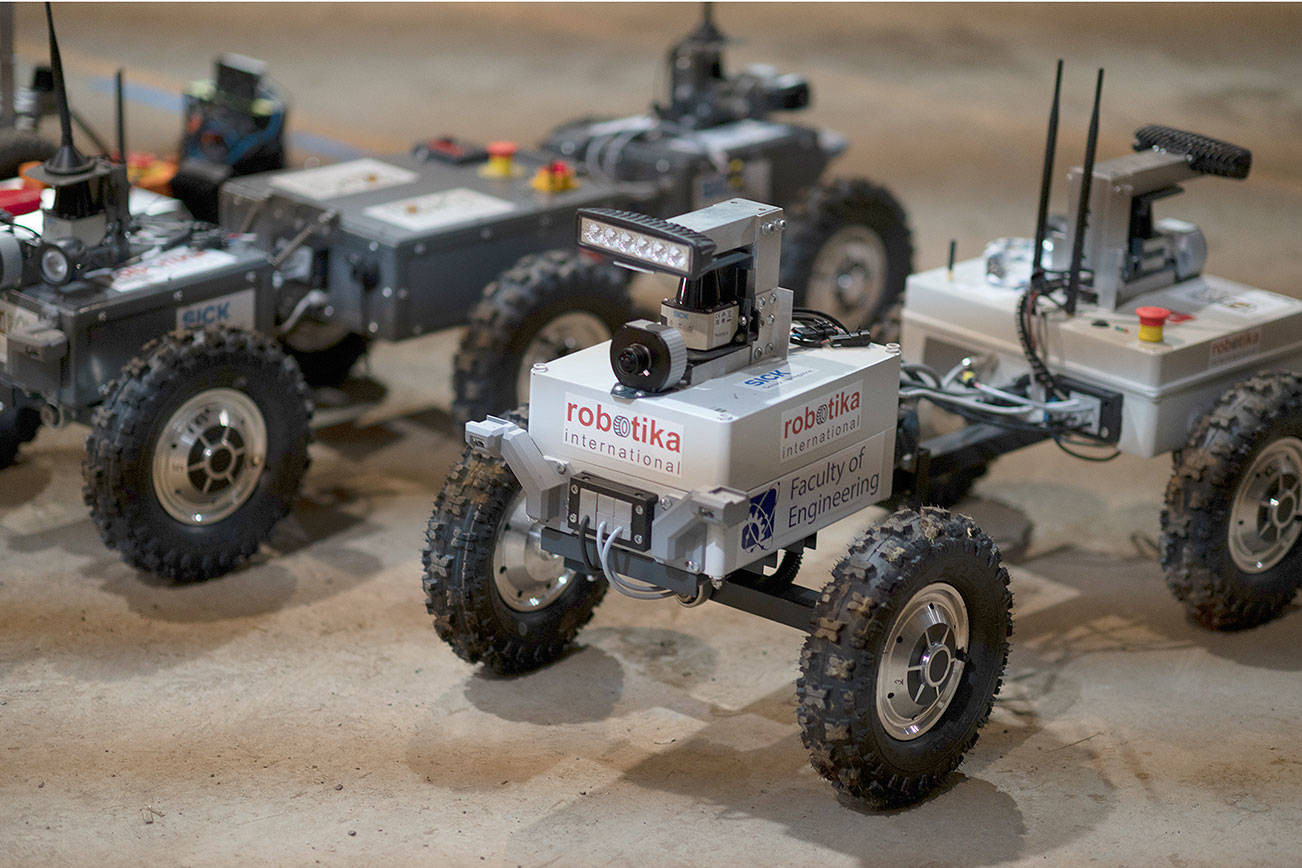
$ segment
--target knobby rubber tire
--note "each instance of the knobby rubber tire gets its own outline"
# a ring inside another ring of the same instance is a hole
[[[1229,549],[1230,515],[1234,497],[1255,457],[1270,443],[1284,436],[1302,438],[1302,377],[1294,373],[1276,372],[1256,375],[1231,387],[1199,422],[1180,454],[1165,493],[1165,507],[1161,516],[1161,562],[1169,589],[1185,606],[1191,618],[1207,628],[1223,630],[1242,629],[1262,624],[1278,616],[1294,598],[1302,581],[1302,543],[1297,543],[1272,569],[1256,574],[1245,574],[1234,565]]]
[[[634,317],[627,272],[605,263],[591,260],[572,251],[557,250],[524,257],[485,289],[484,296],[474,310],[454,361],[454,416],[459,422],[481,420],[490,414],[499,414],[528,401],[529,396],[517,394],[516,384],[527,347],[549,322],[571,312],[589,312],[601,320],[610,334]]]
[[[905,210],[888,190],[865,179],[836,179],[828,185],[806,189],[787,215],[789,225],[783,238],[780,284],[794,291],[796,307],[809,307],[809,283],[818,254],[837,231],[850,226],[861,226],[875,234],[882,242],[886,259],[886,275],[880,294],[855,318],[841,317],[848,328],[874,328],[874,338],[895,339],[898,334],[899,311],[903,299],[907,277],[912,271],[913,244]]]
[[[902,509],[855,541],[836,569],[814,608],[811,633],[801,655],[801,676],[797,684],[798,718],[814,768],[843,793],[881,806],[914,802],[939,785],[975,743],[1002,682],[1012,628],[1009,577],[993,541],[967,517],[925,506],[919,513]],[[922,589],[942,580],[961,593],[969,618],[968,655],[958,688],[942,716],[926,732],[910,740],[895,739],[884,728],[876,704],[879,665],[895,618]]]
[[[41,425],[40,413],[32,407],[23,406],[10,408],[0,413],[0,470],[9,466],[15,461],[20,445],[34,439]]]
[[[212,327],[201,330],[174,332],[150,342],[107,389],[106,398],[93,417],[83,465],[83,497],[106,545],[117,550],[125,563],[177,581],[200,581],[225,574],[253,555],[296,501],[309,461],[311,395],[295,362],[274,339],[241,330]],[[170,416],[194,395],[212,388],[236,389],[254,401],[266,425],[266,459],[255,488],[234,513],[208,526],[181,523],[163,508],[155,492],[152,463],[155,447]]]
[[[559,658],[589,620],[608,589],[604,579],[593,581],[577,573],[566,590],[552,603],[531,613],[513,610],[503,602],[492,574],[494,552],[506,512],[521,486],[503,460],[487,458],[467,447],[436,500],[427,530],[423,580],[427,610],[434,618],[435,631],[464,661],[479,663],[500,674],[512,674],[535,670]],[[519,411],[508,417],[524,423]]]

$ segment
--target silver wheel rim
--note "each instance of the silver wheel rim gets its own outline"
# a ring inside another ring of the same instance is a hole
[[[877,233],[865,226],[851,225],[840,229],[830,236],[820,249],[813,262],[806,295],[807,306],[834,315],[850,329],[867,327],[870,314],[880,303],[887,275],[887,253],[884,243]]]
[[[878,669],[876,704],[879,717],[886,732],[893,738],[906,741],[917,738],[929,731],[947,710],[960,684],[968,647],[969,623],[966,605],[958,591],[949,584],[935,583],[925,587],[909,600],[891,627]]]
[[[547,362],[609,339],[611,334],[605,323],[595,314],[574,310],[549,321],[531,340],[524,350],[517,379],[517,398],[521,401],[528,400],[531,370],[534,364]]]
[[[1229,550],[1235,566],[1244,573],[1259,574],[1276,566],[1290,553],[1302,531],[1302,439],[1287,437],[1268,444],[1248,468],[1236,490],[1231,510],[1229,526]]]
[[[263,415],[252,399],[243,392],[227,388],[217,388],[204,391],[190,398],[168,418],[156,442],[152,464],[154,489],[157,499],[169,515],[183,523],[198,526],[213,524],[233,514],[249,499],[264,470],[267,448],[267,431]]]
[[[555,602],[576,577],[575,571],[566,568],[562,557],[545,552],[540,545],[542,525],[532,520],[526,511],[524,492],[519,492],[510,502],[498,533],[492,560],[493,578],[500,597],[510,609],[523,612],[537,611]]]

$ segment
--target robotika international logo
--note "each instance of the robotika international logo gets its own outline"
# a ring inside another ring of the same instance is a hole
[[[861,390],[856,386],[850,388],[840,389],[822,395],[783,414],[780,447],[780,458],[784,461],[799,457],[810,450],[835,441],[858,431],[861,426]]]
[[[768,547],[773,539],[778,491],[775,486],[749,499],[749,513],[741,533],[741,544],[743,551],[753,551]]]
[[[563,427],[563,438],[566,443],[577,448],[645,468],[677,476],[681,476],[682,426],[641,413],[627,412],[620,408],[567,393]]]

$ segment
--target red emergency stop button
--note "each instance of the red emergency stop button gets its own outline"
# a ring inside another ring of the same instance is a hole
[[[1135,310],[1140,322],[1138,338],[1142,341],[1151,342],[1163,342],[1163,328],[1166,321],[1172,315],[1171,311],[1165,308],[1156,306],[1142,306]]]

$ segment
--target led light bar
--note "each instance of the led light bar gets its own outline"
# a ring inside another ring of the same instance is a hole
[[[715,250],[715,243],[706,236],[682,226],[633,212],[605,209],[580,209],[576,220],[579,247],[604,254],[622,263],[693,278],[699,277],[711,264]]]

